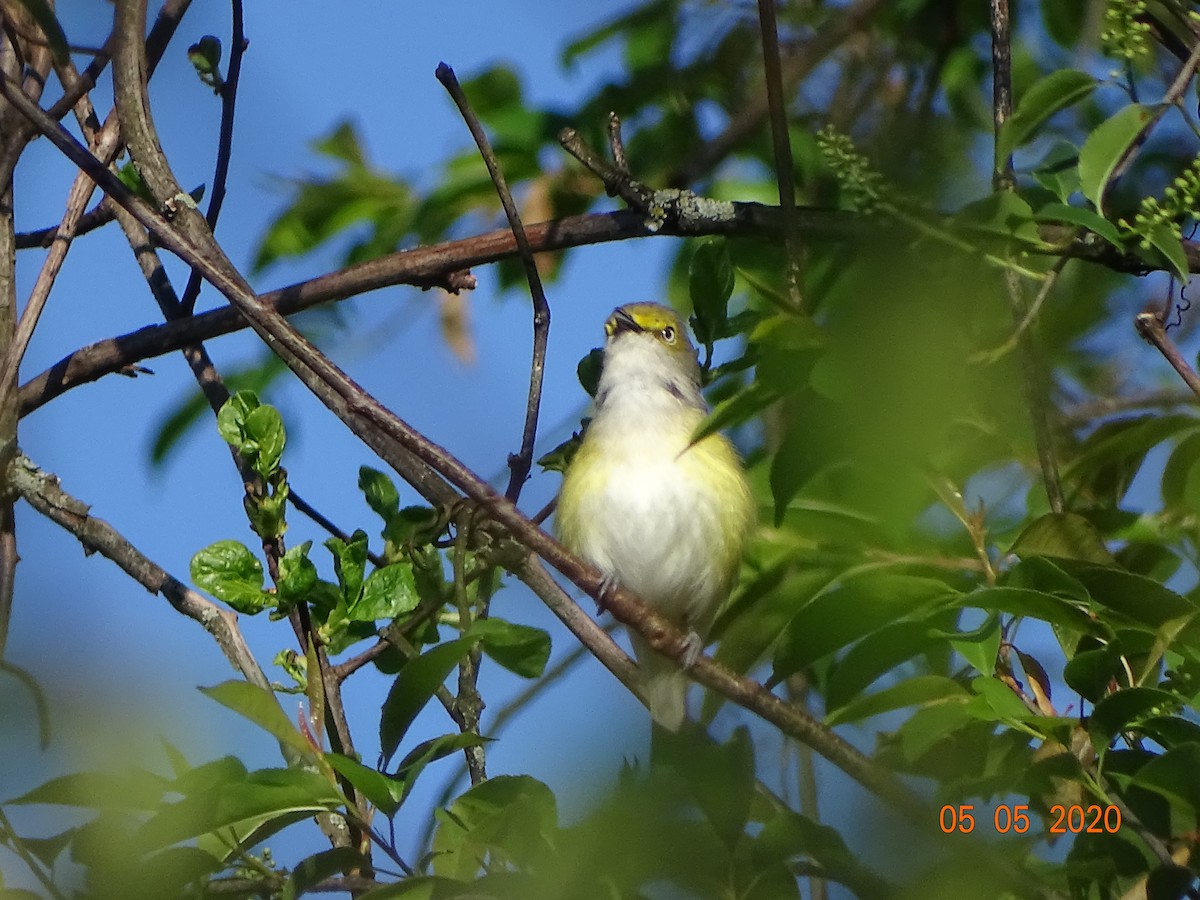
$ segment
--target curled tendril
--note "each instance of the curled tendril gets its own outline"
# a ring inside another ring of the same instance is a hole
[[[1167,332],[1174,327],[1182,326],[1183,314],[1191,308],[1192,302],[1186,293],[1187,283],[1183,281],[1179,288],[1179,301],[1174,304],[1174,314],[1172,319],[1164,325]]]

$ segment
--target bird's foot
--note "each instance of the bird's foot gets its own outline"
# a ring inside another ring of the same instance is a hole
[[[611,575],[606,575],[602,581],[596,595],[597,615],[609,612],[609,602],[614,593],[618,590],[620,586],[615,577]]]
[[[698,660],[704,648],[704,641],[696,631],[690,630],[685,637],[684,642],[684,651],[680,659],[680,663],[685,670],[693,667]]]

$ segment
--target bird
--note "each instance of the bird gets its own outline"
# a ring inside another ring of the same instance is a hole
[[[682,667],[690,667],[699,656],[717,612],[730,595],[755,518],[755,507],[740,457],[728,439],[716,432],[693,441],[696,430],[709,414],[696,352],[680,314],[668,306],[643,301],[617,307],[606,321],[603,362],[590,421],[562,479],[555,525],[560,542],[601,571],[606,585],[629,589],[688,636]],[[630,633],[652,719],[669,731],[678,731],[686,718],[686,675],[679,663],[654,651],[635,630]]]

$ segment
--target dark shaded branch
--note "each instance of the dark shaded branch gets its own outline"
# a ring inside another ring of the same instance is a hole
[[[76,238],[107,224],[113,220],[112,206],[102,200],[80,217],[74,232]],[[32,231],[16,233],[16,249],[48,248],[58,236],[61,223]]]
[[[795,200],[794,167],[783,92],[778,34],[775,10],[775,0],[758,0],[758,14],[761,33],[771,136],[778,193],[782,212],[785,244],[788,263],[787,281],[789,298],[793,307],[798,310],[803,305],[800,287],[802,250],[798,238],[795,219]]]

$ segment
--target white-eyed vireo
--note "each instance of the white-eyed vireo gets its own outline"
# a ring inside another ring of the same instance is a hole
[[[693,434],[709,412],[702,394],[697,353],[677,312],[653,302],[621,306],[607,319],[603,367],[590,424],[563,480],[555,525],[563,543],[596,566],[608,580],[631,590],[688,634],[690,664],[698,655],[719,606],[727,599],[738,569],[743,547],[754,521],[754,508],[738,455],[726,438],[714,433],[693,444]],[[675,731],[685,719],[686,677],[676,662],[654,652],[635,632],[631,637],[644,675],[644,685],[653,719]]]

